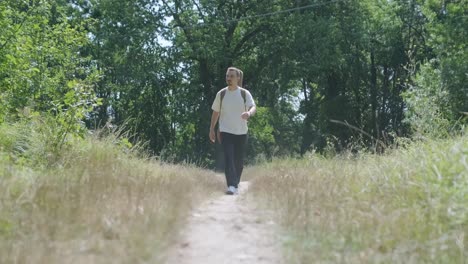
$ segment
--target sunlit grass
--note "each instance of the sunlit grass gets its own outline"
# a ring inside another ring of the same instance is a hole
[[[224,187],[222,181],[214,173],[187,165],[168,165],[155,160],[143,159],[130,151],[127,153],[115,144],[115,138],[110,137],[102,139],[91,138],[70,144],[54,161],[53,166],[27,166],[10,152],[0,152],[0,263],[139,263],[144,262],[159,263],[164,257],[165,249],[176,240],[174,236],[192,207]],[[30,148],[37,146],[28,142]],[[20,143],[11,141],[11,146]]]
[[[289,263],[466,263],[468,252],[465,237],[468,233],[468,136],[457,139],[424,143],[415,143],[405,149],[394,150],[382,156],[368,154],[354,155],[342,155],[328,160],[316,154],[311,154],[301,160],[285,159],[248,169],[247,173],[254,179],[250,190],[255,199],[277,212],[278,220],[284,228],[283,233],[285,249],[285,257]]]

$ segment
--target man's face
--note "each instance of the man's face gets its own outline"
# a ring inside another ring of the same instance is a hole
[[[228,85],[235,84],[239,83],[238,82],[238,77],[236,72],[231,70],[229,71],[227,71],[226,76],[226,81]]]

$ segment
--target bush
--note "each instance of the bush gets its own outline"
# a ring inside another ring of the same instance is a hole
[[[451,119],[451,110],[449,106],[449,92],[445,90],[441,80],[441,76],[440,71],[436,69],[429,62],[421,67],[421,70],[415,81],[415,85],[410,88],[404,95],[405,100],[407,107],[406,117],[405,122],[409,123],[413,130],[415,138],[436,138],[447,137],[453,122]]]

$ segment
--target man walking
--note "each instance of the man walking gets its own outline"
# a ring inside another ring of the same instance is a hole
[[[217,94],[212,106],[213,114],[212,112],[210,131],[209,135],[211,142],[215,142],[217,137],[219,142],[223,145],[225,161],[225,173],[227,185],[227,189],[226,194],[238,194],[238,187],[243,169],[243,160],[244,150],[246,143],[248,127],[247,126],[247,120],[255,113],[256,109],[255,103],[250,92],[242,87],[243,72],[239,68],[229,67],[226,73],[226,81],[228,86],[220,90]],[[219,118],[219,126],[218,131],[215,131],[215,127]]]

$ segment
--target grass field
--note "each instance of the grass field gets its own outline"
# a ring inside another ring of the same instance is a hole
[[[159,263],[163,261],[167,248],[177,240],[177,231],[183,226],[191,209],[224,188],[224,179],[213,172],[185,164],[172,165],[146,158],[115,136],[90,136],[86,139],[71,140],[55,155],[50,149],[49,134],[30,127],[0,127],[0,263]],[[247,168],[242,179],[252,181],[247,196],[266,208],[272,209],[280,227],[286,263],[467,263],[468,249],[465,240],[468,230],[468,135],[453,139],[412,143],[398,149],[388,149],[385,155],[359,154],[342,154],[331,158],[311,153],[300,159],[276,159],[272,162]]]
[[[334,158],[326,158],[312,153],[300,160],[294,159],[275,160],[270,163],[248,169],[246,173],[253,181],[250,194],[259,202],[276,212],[277,219],[283,227],[282,235],[287,263],[468,263],[468,248],[465,239],[468,233],[468,135],[456,139],[423,143],[412,143],[408,147],[387,151],[387,154],[379,156],[370,154],[352,155],[343,154]]]
[[[175,235],[192,207],[224,187],[222,181],[211,172],[186,165],[169,165],[139,157],[131,151],[126,151],[113,142],[117,138],[110,137],[102,139],[91,138],[70,144],[59,156],[53,158],[54,162],[53,166],[31,166],[27,164],[47,143],[32,139],[22,142],[17,128],[4,128],[0,131],[3,141],[0,157],[0,263],[160,263],[167,246],[177,239]],[[29,158],[22,161],[20,157],[14,157],[18,153]],[[17,137],[8,134],[13,131]]]

